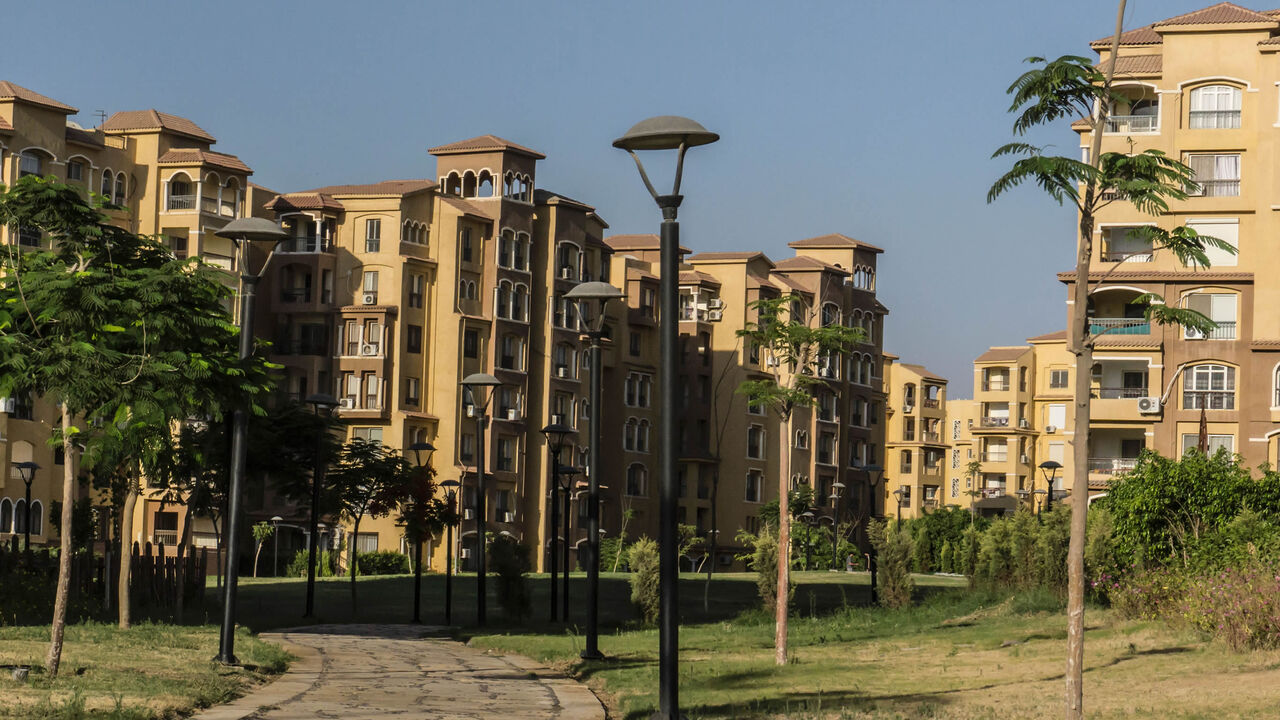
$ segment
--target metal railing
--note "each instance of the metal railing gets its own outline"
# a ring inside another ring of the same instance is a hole
[[[1109,133],[1134,132],[1158,132],[1158,116],[1152,115],[1112,115],[1107,118],[1104,132]]]
[[[1144,318],[1090,318],[1090,335],[1146,335],[1150,333],[1150,322]]]
[[[936,432],[929,432],[927,431],[922,433],[922,438],[924,442],[935,443],[941,442],[941,438],[940,433]]]
[[[205,197],[201,197],[201,211],[207,213],[217,215],[219,212],[219,202],[217,198]]]
[[[163,544],[167,547],[175,547],[178,543],[178,532],[175,530],[158,530],[153,533],[153,544]]]
[[[1190,110],[1189,115],[1189,129],[1236,129],[1241,127],[1241,110]]]
[[[1234,390],[1215,391],[1201,390],[1183,390],[1183,409],[1194,410],[1204,409],[1217,410],[1235,410],[1235,394]]]
[[[1217,327],[1205,333],[1189,328],[1184,330],[1184,338],[1189,339],[1232,340],[1236,339],[1236,321],[1214,321]]]
[[[904,430],[902,438],[904,442],[913,442],[915,439],[915,433],[912,431],[908,431]]]
[[[1149,249],[1148,250],[1130,251],[1102,251],[1101,256],[1101,262],[1153,262],[1153,251]]]
[[[1125,472],[1133,470],[1136,466],[1138,458],[1106,457],[1098,457],[1096,458],[1089,458],[1087,462],[1089,472],[1103,474],[1112,474]]]
[[[1003,452],[989,452],[991,451],[982,453],[982,462],[998,462],[1002,463],[1008,461],[1008,455],[1007,451]]]
[[[987,391],[994,392],[1002,392],[1010,390],[1011,384],[1006,380],[984,380],[982,384],[982,389],[985,393]]]
[[[984,417],[980,419],[980,427],[1009,427],[1009,417]]]
[[[981,494],[984,499],[995,498],[1000,498],[1006,496],[1006,491],[1004,487],[987,487],[982,489],[981,490]]]
[[[922,402],[923,407],[927,408],[936,409],[940,407],[940,403],[939,399],[933,398],[925,398]]]
[[[168,210],[191,210],[195,208],[195,195],[170,195],[166,206]]]
[[[1197,179],[1193,185],[1187,189],[1190,196],[1206,197],[1240,196],[1240,179]]]
[[[1101,399],[1118,399],[1139,398],[1148,396],[1148,388],[1144,387],[1099,387],[1097,397]]]

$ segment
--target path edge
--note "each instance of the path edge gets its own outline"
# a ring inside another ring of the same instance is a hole
[[[599,698],[587,685],[524,656],[515,654],[500,654],[503,660],[528,672],[553,691],[561,710],[561,719],[566,720],[600,720],[608,718],[607,709]]]
[[[251,688],[243,695],[227,703],[208,708],[192,716],[189,720],[245,720],[255,715],[264,707],[270,707],[296,696],[313,686],[318,679],[324,664],[322,652],[316,648],[297,644],[285,639],[285,633],[260,633],[259,639],[278,645],[296,658],[280,676],[266,684]]]

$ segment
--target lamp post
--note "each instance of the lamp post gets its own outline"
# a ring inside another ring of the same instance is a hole
[[[31,492],[35,471],[41,467],[34,462],[24,461],[13,464],[25,486],[24,544],[24,550],[30,550],[31,514],[32,503]]]
[[[493,389],[501,386],[502,382],[492,375],[484,373],[474,373],[464,378],[460,384],[464,391],[464,403],[468,398],[476,419],[477,435],[477,459],[476,464],[477,486],[476,514],[477,562],[476,608],[477,612],[477,626],[484,626],[486,618],[486,494],[487,490],[485,468],[487,460],[485,452],[485,436],[488,420],[487,409],[494,393],[490,392],[486,393],[486,388]]]
[[[1044,508],[1044,498],[1047,494],[1047,491],[1042,489],[1037,489],[1033,491],[1033,510],[1037,510],[1037,518],[1042,521],[1040,513]]]
[[[907,492],[906,486],[901,486],[894,490],[892,494],[896,497],[897,515],[895,530],[899,530],[901,525],[901,512],[903,499]]]
[[[836,557],[838,549],[838,544],[837,533],[839,522],[840,501],[845,488],[844,484],[837,481],[832,484],[832,492],[829,498],[832,503],[832,513],[831,517],[832,527],[832,570],[839,570],[840,566]]]
[[[561,480],[560,490],[563,497],[561,549],[563,565],[562,580],[562,619],[568,623],[569,617],[570,543],[571,511],[571,492],[573,485],[573,477],[580,472],[576,467],[566,466],[559,469],[559,476]]]
[[[239,254],[237,266],[240,271],[241,289],[239,358],[245,360],[252,354],[254,343],[254,305],[257,284],[268,266],[277,244],[288,237],[278,224],[266,219],[249,217],[232,220],[214,234],[234,241]],[[238,566],[243,519],[242,497],[247,451],[248,411],[242,404],[234,410],[229,485],[227,548],[228,555],[219,651],[215,660],[223,664],[237,664],[234,652]],[[255,241],[270,247],[263,265],[256,273],[249,271],[250,247]]]
[[[1047,485],[1047,493],[1044,508],[1045,512],[1051,510],[1057,471],[1062,468],[1062,464],[1053,460],[1048,460],[1038,465],[1046,479]]]
[[[461,486],[458,481],[450,479],[441,483],[442,487],[446,488],[445,498],[448,509],[448,516],[446,522],[446,577],[445,600],[445,620],[447,626],[451,623],[453,564],[454,555],[453,536],[453,528],[456,517],[457,488]]]
[[[809,509],[800,514],[799,518],[806,527],[805,542],[805,571],[810,571],[811,559],[812,540],[811,538],[812,528],[815,523],[816,517],[814,513]]]
[[[876,494],[876,489],[883,478],[883,469],[880,465],[863,465],[861,469],[867,473],[867,511],[868,524],[874,515]],[[871,598],[873,603],[877,602],[877,567],[875,548],[868,541],[867,545],[868,549],[867,557],[870,580]]]
[[[314,618],[314,601],[319,523],[319,508],[326,467],[324,455],[325,436],[328,431],[328,420],[332,411],[339,404],[332,395],[317,393],[307,397],[306,402],[312,406],[319,422],[316,438],[309,517],[308,568],[304,618]]]
[[[412,623],[420,623],[421,582],[422,536],[425,530],[422,514],[424,510],[419,504],[427,500],[425,492],[419,492],[415,497],[414,519],[417,526],[412,528],[414,544],[414,602]],[[415,463],[418,467],[419,481],[424,484],[428,481],[430,461],[436,449],[430,442],[417,442],[410,445],[410,449],[414,452]],[[427,453],[425,464],[421,456],[422,451]]]
[[[550,455],[549,459],[552,475],[549,497],[551,513],[549,531],[550,601],[550,620],[555,623],[559,607],[557,575],[559,558],[556,538],[559,531],[559,503],[560,475],[561,471],[560,456],[568,436],[576,434],[575,430],[562,422],[557,417],[556,421],[542,428],[541,432],[547,442]],[[565,574],[568,571],[566,558]],[[567,532],[564,540],[567,545]],[[566,604],[566,621],[567,619],[567,602]]]
[[[677,720],[680,716],[678,697],[678,543],[675,518],[677,502],[678,406],[677,386],[679,233],[677,215],[682,199],[680,192],[684,157],[688,148],[715,142],[719,137],[693,120],[675,116],[660,116],[641,121],[613,142],[613,146],[628,152],[634,160],[647,189],[661,210],[663,218],[660,233],[660,325],[661,487],[659,542],[660,550],[660,623],[659,712],[654,716],[660,720]],[[636,151],[677,150],[675,176],[672,193],[660,195],[651,182]]]
[[[279,576],[278,557],[278,550],[279,530],[280,524],[283,520],[282,516],[276,515],[271,518],[271,522],[273,526],[273,576]]]
[[[595,281],[579,284],[565,294],[566,299],[574,301],[589,341],[589,357],[590,381],[588,403],[590,410],[588,421],[588,458],[586,470],[588,482],[587,583],[587,620],[585,648],[579,656],[584,659],[602,659],[603,655],[598,648],[598,637],[600,509],[599,447],[601,440],[601,423],[600,414],[603,377],[601,355],[608,304],[611,300],[624,298],[624,292],[607,283]]]

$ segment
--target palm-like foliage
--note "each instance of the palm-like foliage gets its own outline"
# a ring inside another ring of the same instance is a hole
[[[335,498],[342,515],[353,524],[348,551],[353,613],[356,607],[357,544],[361,520],[366,517],[384,517],[401,507],[413,497],[415,472],[399,453],[379,442],[356,438],[343,445],[337,465],[329,474]]]

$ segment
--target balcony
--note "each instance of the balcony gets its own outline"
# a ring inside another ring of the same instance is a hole
[[[941,443],[941,435],[937,432],[929,432],[927,431],[922,433],[922,438],[925,443]]]
[[[1127,472],[1133,470],[1136,466],[1138,458],[1134,457],[1130,458],[1118,457],[1092,457],[1087,460],[1089,473],[1098,474],[1110,475]]]
[[[166,547],[175,547],[178,543],[178,534],[177,530],[156,530],[153,535],[152,543],[156,545],[162,544]]]
[[[981,497],[985,499],[1001,498],[1006,496],[1006,492],[1004,487],[986,487],[981,490]]]
[[[924,408],[932,409],[936,409],[940,408],[940,403],[939,399],[933,398],[926,398],[921,402]]]
[[[1184,330],[1184,338],[1189,339],[1230,340],[1235,340],[1237,337],[1236,331],[1237,321],[1215,321],[1216,327],[1207,333],[1202,333],[1196,330],[1188,329]]]
[[[195,209],[195,195],[170,195],[165,208],[169,211],[186,211]]]
[[[1009,427],[1009,417],[981,417],[978,425],[982,428],[1005,428]]]
[[[1100,399],[1121,399],[1147,397],[1148,393],[1148,388],[1144,387],[1102,387],[1097,390],[1096,397]]]
[[[1241,127],[1241,110],[1190,110],[1189,115],[1189,129],[1237,129]]]
[[[1128,251],[1102,251],[1100,254],[1100,260],[1107,263],[1116,262],[1147,263],[1153,261],[1153,252],[1150,248],[1146,250]]]
[[[327,252],[331,250],[330,239],[311,235],[294,237],[281,242],[276,248],[276,252],[283,253],[306,253]]]
[[[285,288],[281,289],[280,298],[282,303],[293,303],[300,302],[307,303],[311,302],[311,287],[299,287],[297,288]]]
[[[1106,335],[1150,335],[1150,322],[1144,318],[1090,318],[1090,334],[1095,336]]]
[[[1104,133],[1154,133],[1159,131],[1157,115],[1112,115],[1107,118]]]
[[[990,451],[982,453],[982,462],[999,463],[1005,463],[1008,459],[1008,455],[1007,451],[999,452]]]
[[[982,391],[987,392],[1004,392],[1009,390],[1011,386],[1007,379],[992,379],[990,380],[984,380],[982,384]]]

